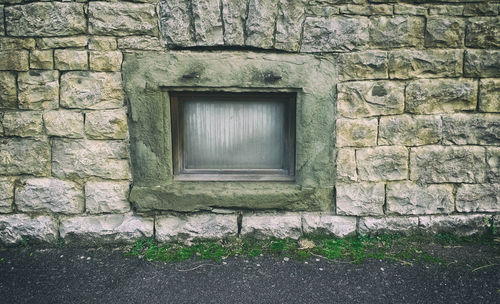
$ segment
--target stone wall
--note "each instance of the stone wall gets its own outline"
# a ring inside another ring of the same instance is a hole
[[[234,235],[298,237],[302,234],[319,232],[342,236],[358,233],[423,231],[449,231],[466,234],[483,231],[500,222],[500,1],[466,0],[399,1],[395,0],[175,0],[45,2],[0,0],[0,244],[15,244],[27,239],[34,242],[129,242],[138,238],[155,236],[160,241]],[[128,105],[123,86],[121,69],[124,56],[137,52],[154,54],[175,52],[174,50],[196,53],[253,52],[321,55],[335,63],[338,71],[336,89],[331,102],[337,106],[329,121],[336,124],[336,141],[331,172],[335,188],[321,212],[274,212],[233,208],[218,208],[190,214],[155,210],[139,210],[129,202],[129,190],[134,178],[131,169]]]

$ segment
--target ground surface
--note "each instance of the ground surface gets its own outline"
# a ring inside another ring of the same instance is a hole
[[[19,248],[0,251],[0,303],[202,303],[500,303],[500,270],[498,252],[490,248],[460,246],[456,248],[441,248],[438,254],[450,261],[446,263],[426,262],[404,263],[369,259],[360,264],[338,261],[330,261],[320,258],[309,258],[306,262],[275,256],[262,256],[253,258],[231,257],[219,262],[191,260],[175,263],[151,262],[133,257],[125,257],[122,251],[107,249],[80,249],[74,248],[46,249]],[[484,266],[477,266],[481,260]]]

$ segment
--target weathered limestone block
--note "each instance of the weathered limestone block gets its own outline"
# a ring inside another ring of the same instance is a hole
[[[468,50],[465,52],[464,67],[464,75],[467,77],[500,77],[500,50]]]
[[[53,52],[52,50],[34,50],[30,52],[30,68],[33,69],[53,69],[54,65]]]
[[[471,146],[424,146],[420,147],[412,148],[410,152],[410,158],[411,170],[410,179],[426,183],[444,183],[448,182],[455,183],[480,183],[484,181],[486,168],[485,159],[485,150],[483,147]]]
[[[279,10],[276,23],[275,43],[274,48],[290,51],[299,51],[302,32],[302,27],[305,16],[305,0],[299,0],[292,1],[286,0],[280,0]]]
[[[460,184],[457,189],[456,198],[456,206],[458,212],[500,212],[500,184]]]
[[[3,177],[5,178],[0,178],[0,213],[8,213],[12,212],[12,204],[14,196],[14,179],[12,178],[6,177],[8,178]]]
[[[450,213],[454,211],[453,185],[440,184],[438,185],[419,185],[412,182],[402,181],[404,182],[392,182],[387,184],[387,196],[386,213],[389,214],[407,215],[424,214],[429,214]]]
[[[378,145],[394,145],[415,146],[433,144],[437,143],[441,140],[442,124],[440,116],[436,115],[398,115],[394,116],[382,116],[380,119]]]
[[[5,51],[0,51],[0,70],[27,71],[29,68],[28,63],[29,65],[28,57],[30,53],[26,50],[9,50]]]
[[[449,5],[431,5],[429,8],[429,15],[437,15],[456,16],[461,16],[463,15],[464,7],[463,5],[455,4],[451,4]]]
[[[128,202],[129,182],[87,182],[85,185],[85,199],[86,211],[91,214],[108,213],[125,213],[130,211],[130,203]]]
[[[77,214],[83,212],[84,206],[84,200],[82,187],[75,183],[51,178],[32,178],[27,180],[20,186],[16,187],[15,196],[15,203],[19,211],[26,212],[50,212],[66,214]]]
[[[160,2],[158,11],[159,15],[159,21],[162,35],[168,45],[175,46],[190,46],[194,45],[194,35],[192,35],[191,18],[190,19],[191,13],[189,2],[184,0],[165,0]]]
[[[227,45],[244,45],[244,38],[245,19],[247,6],[246,1],[242,0],[222,0],[222,19],[224,23],[224,43]]]
[[[298,239],[302,233],[302,218],[300,214],[294,213],[279,213],[275,214],[271,213],[265,214],[244,214],[242,219],[241,236],[250,236],[261,239],[273,237],[281,239],[286,238]]]
[[[369,21],[368,17],[360,16],[353,17],[345,16],[333,16],[329,17],[306,17],[304,25],[301,52],[326,52],[337,51],[348,52],[362,49],[366,47],[369,41],[369,35],[368,31]]]
[[[465,35],[465,22],[462,18],[458,18],[437,16],[435,17],[428,17],[427,20],[425,35],[425,47],[463,47],[463,43]]]
[[[500,79],[480,79],[479,100],[479,107],[480,111],[485,112],[500,112]]]
[[[500,145],[500,114],[454,114],[442,116],[443,126],[443,144],[467,145],[465,144],[474,145]]]
[[[464,10],[463,15],[466,16],[470,16],[487,15],[494,16],[499,14],[500,10],[500,3],[483,2],[481,3],[466,3],[464,7]]]
[[[336,188],[336,206],[337,214],[342,215],[354,215],[358,216],[377,215],[383,215],[383,208],[385,197],[385,187],[384,183],[371,183],[363,182],[361,183],[354,183],[350,184],[346,183],[337,183]]]
[[[57,111],[50,111],[43,114],[43,118],[46,131],[47,135],[51,136],[73,138],[83,138],[84,130],[84,121],[82,113],[65,110],[59,110]]]
[[[90,72],[80,71],[82,72],[69,72],[62,75],[61,80],[61,106],[68,108],[93,109],[110,109],[122,107],[124,102],[124,95],[120,73]]]
[[[413,16],[396,16],[392,17],[380,16],[370,18],[369,29],[370,44],[375,47],[386,48],[400,47],[417,46],[422,46],[424,42],[424,34],[425,20],[423,17]]]
[[[404,84],[399,82],[385,81],[360,81],[358,82],[349,82],[338,85],[338,111],[343,117],[353,118],[366,117],[379,115],[400,114],[404,112]]]
[[[13,245],[27,239],[28,242],[55,242],[57,239],[58,224],[54,219],[48,216],[40,216],[32,218],[30,216],[23,214],[14,214],[10,215],[0,215],[0,243],[3,243],[7,245]]]
[[[86,113],[85,127],[85,131],[88,138],[95,139],[123,139],[127,138],[128,134],[127,121],[126,111],[123,109],[116,109],[118,110],[95,111]]]
[[[140,217],[129,214],[112,214],[108,215],[90,216],[75,217],[63,219],[62,218],[59,231],[61,236],[67,243],[78,243],[88,245],[104,243],[108,244],[113,243],[131,243],[139,239],[153,236],[154,222],[152,218]]]
[[[50,109],[56,109],[59,105],[59,71],[34,71],[22,72],[18,74],[18,93],[19,107],[22,109],[31,109],[35,110]]]
[[[478,48],[500,48],[500,17],[480,17],[476,18],[472,18],[468,19],[467,28],[466,30],[467,32],[465,39],[465,44],[467,47]]]
[[[406,88],[406,111],[412,113],[420,114],[441,113],[448,113],[458,111],[471,110],[475,110],[477,101],[477,81],[470,79],[423,79],[411,81]]]
[[[0,36],[4,36],[5,35],[4,18],[4,6],[2,5],[0,5]]]
[[[368,217],[361,217],[359,223],[358,233],[362,235],[378,234],[389,233],[410,233],[417,230],[419,222],[418,217],[384,217],[380,218]]]
[[[402,3],[400,4],[395,4],[394,7],[394,14],[399,15],[422,15],[422,16],[427,14],[427,8],[422,6],[407,4]]]
[[[339,149],[338,152],[336,161],[337,167],[336,171],[337,175],[337,180],[344,181],[357,181],[357,175],[355,157],[355,149],[343,149]]]
[[[359,180],[371,181],[398,180],[406,179],[408,176],[408,151],[405,147],[397,146],[379,146],[372,148],[363,148],[356,151],[356,160]]]
[[[312,2],[310,1],[306,7],[306,14],[309,15],[316,16],[329,17],[331,16],[340,14],[340,8],[337,6],[333,6],[326,3]]]
[[[145,50],[153,50],[160,51],[164,49],[160,42],[160,41],[157,37],[137,36],[132,36],[130,37],[124,37],[118,39],[118,48],[121,49]]]
[[[373,15],[393,15],[393,9],[392,5],[387,4],[367,5],[346,4],[339,7],[341,14],[358,15],[364,15],[368,16]]]
[[[123,56],[121,51],[90,51],[90,69],[94,71],[120,71]]]
[[[337,146],[340,147],[351,146],[358,147],[371,146],[375,146],[377,143],[378,121],[376,117],[372,119],[358,119],[354,120],[350,119],[337,119],[336,123],[337,135]]]
[[[117,49],[117,40],[115,37],[99,36],[93,36],[89,38],[88,42],[88,46],[89,50],[104,51],[114,50]]]
[[[36,45],[38,49],[43,49],[66,48],[83,48],[87,46],[88,42],[88,36],[73,36],[69,37],[62,37],[40,38],[36,39]]]
[[[340,80],[381,79],[388,78],[388,65],[387,52],[373,50],[375,51],[367,51],[347,53],[339,55],[338,60],[339,67],[338,72],[338,76]]]
[[[191,6],[196,44],[199,45],[223,45],[223,28],[221,12],[219,5],[219,0],[199,0],[197,1],[192,1]]]
[[[21,5],[9,6],[5,8],[5,18],[7,35],[12,36],[67,36],[81,34],[86,32],[87,26],[86,17],[84,11],[84,4],[71,2],[39,2]]]
[[[0,108],[6,108],[13,109],[17,108],[17,96],[16,77],[15,73],[11,72],[0,72]]]
[[[120,141],[102,141],[80,140],[63,140],[55,139],[52,145],[52,174],[57,177],[62,178],[70,178],[99,177],[111,179],[130,179],[130,172],[128,159],[127,143]]]
[[[88,54],[86,50],[58,49],[54,51],[54,58],[55,68],[59,70],[88,70]]]
[[[19,50],[23,49],[30,50],[34,50],[35,48],[36,42],[35,44],[35,39],[31,38],[27,38],[5,37],[0,37],[0,51],[11,50]]]
[[[230,236],[236,236],[238,232],[237,215],[235,214],[196,214],[198,215],[182,216],[160,216],[156,218],[156,237],[158,241],[163,242],[182,240],[188,242],[195,239],[219,239]]]
[[[249,46],[264,48],[270,48],[273,46],[276,20],[278,11],[278,5],[279,1],[271,0],[249,0],[245,31],[246,37],[245,43]]]
[[[5,175],[19,175],[26,174],[38,176],[46,176],[50,174],[50,146],[47,141],[15,138],[5,138],[0,141],[0,174]]]
[[[30,137],[43,134],[43,127],[42,114],[39,112],[24,111],[22,112],[8,112],[4,113],[2,122],[4,130],[4,134],[8,136]]]
[[[443,232],[466,236],[484,233],[489,229],[489,221],[491,217],[490,215],[474,214],[469,215],[453,215],[419,216],[419,227],[427,232],[439,233],[437,232],[444,233]]]
[[[141,3],[141,4],[118,2],[90,2],[88,7],[89,23],[89,33],[95,35],[110,35],[117,36],[140,35],[145,35],[156,36],[158,32],[157,21],[154,5]]]
[[[488,147],[487,150],[487,160],[486,160],[488,168],[487,169],[487,177],[489,182],[492,183],[500,183],[500,147]]]
[[[461,77],[463,65],[463,50],[458,50],[397,50],[389,52],[389,74],[390,78],[397,79],[424,78],[455,77]]]
[[[356,218],[354,217],[339,216],[326,213],[302,213],[302,219],[303,233],[307,235],[308,234],[332,235],[336,237],[344,237],[356,234]]]

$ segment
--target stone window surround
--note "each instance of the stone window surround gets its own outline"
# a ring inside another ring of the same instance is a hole
[[[216,208],[266,209],[281,209],[299,211],[314,211],[329,210],[332,206],[334,182],[335,147],[336,84],[337,72],[333,57],[318,55],[286,54],[218,51],[214,52],[171,51],[166,53],[148,52],[137,52],[125,53],[122,67],[124,86],[130,109],[129,113],[130,143],[133,182],[130,199],[136,210],[142,212],[158,210],[186,212]],[[296,182],[198,182],[173,181],[172,150],[169,91],[190,91],[261,92],[296,92]],[[268,75],[279,75],[280,80]]]

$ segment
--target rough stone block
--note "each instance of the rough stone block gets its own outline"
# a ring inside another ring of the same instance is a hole
[[[443,144],[467,145],[500,145],[500,114],[455,114],[442,116],[443,126]]]
[[[8,136],[31,137],[43,134],[43,127],[42,114],[39,112],[23,111],[25,112],[8,112],[4,113],[2,122],[4,130],[4,134]]]
[[[121,51],[90,51],[90,69],[94,71],[120,71],[123,56]]]
[[[484,147],[470,146],[424,146],[420,147],[412,148],[410,152],[410,158],[411,170],[410,179],[426,183],[480,183],[484,181],[486,176],[485,151]]]
[[[6,177],[8,178],[3,177],[5,178],[0,178],[0,213],[9,213],[13,211],[12,207],[12,203],[14,198],[14,180],[15,179]]]
[[[194,26],[195,39],[197,45],[223,45],[223,28],[221,12],[219,5],[219,0],[200,0],[191,2],[192,22]]]
[[[36,44],[35,39],[31,38],[27,38],[5,37],[0,37],[0,51],[11,50],[19,50],[23,49],[30,50],[34,50]]]
[[[419,185],[412,182],[392,182],[387,184],[386,190],[387,194],[386,213],[389,214],[408,215],[423,214],[429,214],[450,213],[454,211],[453,185],[440,184],[438,185]]]
[[[500,184],[460,184],[457,189],[456,198],[456,207],[458,212],[500,212]]]
[[[245,19],[247,6],[242,4],[241,0],[222,0],[222,19],[224,23],[224,43],[227,45],[244,45],[244,38]]]
[[[488,147],[486,152],[487,158],[486,160],[488,168],[487,169],[487,177],[489,182],[492,183],[500,183],[500,147]]]
[[[39,2],[20,5],[9,6],[5,8],[5,18],[7,35],[12,36],[67,36],[81,34],[86,32],[87,26],[83,3],[65,2]]]
[[[0,5],[0,36],[4,36],[5,35],[4,18],[4,6],[2,5]]]
[[[89,23],[89,33],[95,35],[111,35],[116,36],[143,35],[156,36],[158,32],[157,19],[154,4],[141,4],[117,2],[90,2],[88,7]]]
[[[428,216],[419,216],[419,227],[426,232],[441,233],[451,233],[457,235],[467,236],[484,233],[489,229],[489,222],[491,217],[490,215],[474,214],[469,215],[450,215]]]
[[[431,5],[429,8],[429,15],[437,15],[456,16],[461,16],[463,15],[464,7],[463,5],[455,4],[450,4],[448,5]]]
[[[500,48],[500,17],[479,17],[477,18],[472,18],[468,19],[467,27],[466,31],[465,46],[473,48]]]
[[[128,134],[127,121],[126,111],[123,109],[116,109],[118,110],[95,111],[86,113],[85,130],[88,138],[95,139],[123,139],[127,138]]]
[[[479,100],[479,107],[480,111],[485,112],[500,112],[500,79],[480,79]]]
[[[368,18],[363,16],[350,17],[348,16],[333,16],[329,17],[306,17],[304,25],[301,52],[328,52],[335,51],[348,52],[363,49],[367,46],[369,39],[368,27],[370,22]]]
[[[54,65],[53,52],[52,50],[33,50],[30,54],[30,68],[33,69],[53,69]]]
[[[427,21],[425,35],[425,47],[463,47],[463,43],[465,35],[465,22],[462,18],[444,17],[440,16],[432,17],[432,16],[427,18]]]
[[[278,5],[279,1],[269,0],[249,0],[247,16],[245,26],[246,42],[245,40],[246,45],[261,48],[271,48],[274,43],[273,39],[275,30],[276,19],[278,10]]]
[[[91,214],[108,213],[125,213],[130,211],[130,203],[128,202],[129,182],[87,182],[85,185],[85,191],[86,211]]]
[[[0,174],[5,175],[21,175],[25,174],[39,176],[46,176],[50,174],[50,146],[47,141],[15,138],[4,138],[0,143]]]
[[[368,16],[373,15],[393,15],[393,6],[388,4],[366,5],[367,4],[362,5],[352,4],[347,4],[339,7],[341,14],[356,15],[364,15]]]
[[[154,222],[152,218],[140,217],[129,214],[109,214],[111,215],[87,216],[77,217],[62,219],[59,230],[61,238],[70,243],[75,243],[89,245],[99,244],[103,243],[110,244],[132,243],[139,239],[153,236]]]
[[[362,235],[378,234],[389,233],[410,233],[416,231],[418,228],[419,220],[418,222],[418,217],[385,217],[381,218],[367,217],[361,217],[359,223],[358,233]]]
[[[452,77],[458,77],[462,75],[463,61],[463,50],[396,50],[389,53],[389,77],[393,79],[427,78]]]
[[[70,37],[61,37],[41,38],[37,38],[36,43],[37,48],[42,50],[46,49],[75,48],[83,48],[87,46],[88,42],[88,36],[72,36]]]
[[[313,234],[326,235],[324,234],[332,235],[336,237],[344,237],[356,234],[356,217],[349,217],[333,215],[326,213],[302,213],[302,219],[303,233],[307,235]]]
[[[375,118],[371,119],[358,119],[354,120],[348,119],[337,119],[336,125],[337,131],[337,147],[353,146],[355,147],[374,146],[377,144],[378,120]]]
[[[194,41],[194,37],[191,33],[192,29],[191,24],[191,12],[189,2],[182,0],[171,0],[167,1],[160,1],[158,12],[159,16],[159,21],[162,35],[168,45],[177,46],[191,46],[195,45]]]
[[[356,160],[359,180],[371,181],[398,180],[406,179],[408,176],[408,151],[405,147],[395,146],[379,146],[372,148],[363,148],[356,151]]]
[[[339,149],[338,152],[336,161],[337,167],[337,180],[346,181],[357,181],[357,175],[355,157],[355,149]]]
[[[400,114],[404,111],[404,83],[388,81],[362,81],[358,82],[350,82],[337,85],[338,91],[337,105],[339,114],[345,117],[352,118],[366,117],[379,115]]]
[[[19,107],[23,109],[43,110],[48,109],[56,109],[59,105],[59,72],[50,70],[51,71],[36,71],[22,72],[18,74],[18,93]]]
[[[22,241],[27,240],[28,242],[45,243],[55,242],[57,239],[58,224],[53,218],[46,216],[31,217],[24,214],[14,214],[10,215],[0,215],[0,243],[8,245],[13,245]]]
[[[273,237],[281,239],[286,238],[298,239],[302,233],[302,218],[300,214],[296,213],[283,213],[271,214],[244,214],[242,219],[241,236],[250,236],[261,239]]]
[[[398,115],[394,116],[382,116],[380,119],[378,145],[394,145],[415,146],[433,144],[437,143],[441,140],[442,126],[442,122],[440,116],[436,115]]]
[[[80,72],[69,72],[62,75],[61,80],[61,106],[68,108],[93,109],[110,109],[122,107],[124,102],[124,94],[122,86],[121,73],[89,72],[82,71]]]
[[[139,36],[132,36],[130,37],[124,37],[118,39],[118,48],[121,49],[144,50],[154,50],[158,51],[165,50],[161,44],[159,39],[155,37]]]
[[[423,17],[415,16],[398,16],[400,15],[392,17],[380,16],[370,18],[369,27],[369,33],[370,45],[381,48],[407,47],[422,46],[424,43],[424,34],[425,20]]]
[[[50,212],[66,214],[77,214],[83,212],[84,206],[83,188],[76,183],[50,178],[34,178],[26,180],[21,186],[16,187],[15,196],[15,203],[19,211],[26,212]]]
[[[117,49],[117,40],[115,37],[99,36],[93,36],[89,38],[88,45],[89,50],[104,51],[114,50]]]
[[[467,77],[500,77],[500,50],[468,50],[465,52],[464,67],[464,75]]]
[[[471,110],[475,110],[477,102],[477,81],[470,79],[422,79],[411,81],[406,88],[406,111],[412,113],[420,114],[443,113],[448,113],[458,111]]]
[[[399,15],[421,15],[423,16],[427,14],[427,8],[422,6],[407,4],[401,3],[403,4],[395,4],[394,7],[394,14]]]
[[[377,79],[381,79],[388,78],[388,65],[387,52],[383,51],[378,51],[367,51],[347,53],[339,55],[338,63],[339,67],[338,72],[338,76],[340,80]]]
[[[54,56],[55,68],[62,71],[67,70],[88,70],[88,54],[86,50],[59,49],[54,51]]]
[[[196,239],[219,239],[230,236],[236,236],[238,232],[237,215],[235,214],[197,214],[199,215],[181,216],[159,216],[156,220],[156,237],[158,241],[163,242],[183,240],[187,242]]]
[[[120,141],[102,141],[80,140],[60,140],[58,139],[53,141],[52,150],[52,174],[57,177],[62,178],[71,178],[100,177],[110,179],[130,179],[130,172],[128,159],[127,143]]]
[[[481,3],[466,3],[464,7],[464,10],[463,15],[466,16],[470,16],[487,15],[494,16],[499,14],[500,10],[500,3],[483,2]]]
[[[46,131],[47,135],[51,136],[73,138],[83,138],[84,130],[84,121],[82,113],[64,110],[59,110],[57,111],[50,111],[43,114],[43,118]]]
[[[295,1],[281,0],[280,2],[276,25],[275,41],[274,46],[275,48],[294,52],[299,51],[301,42],[302,28],[305,16],[305,3],[300,0]]]
[[[28,60],[29,52],[25,50],[8,50],[6,51],[0,51],[0,70],[28,71],[29,67],[29,62]]]
[[[383,215],[383,208],[385,197],[385,187],[384,183],[368,183],[364,182],[362,183],[354,183],[350,184],[344,183],[337,183],[336,188],[336,206],[337,214],[342,215],[354,215],[358,216],[377,215]]]
[[[13,109],[17,108],[17,96],[16,77],[15,73],[11,72],[0,72],[0,108],[4,108]]]

